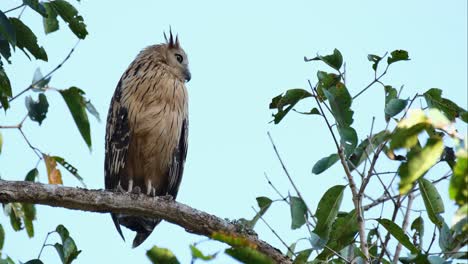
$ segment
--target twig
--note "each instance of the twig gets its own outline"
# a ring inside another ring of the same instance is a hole
[[[22,4],[18,6],[10,9],[6,11],[2,12],[4,13],[5,13],[5,14],[18,9],[26,5],[24,4]]]
[[[405,215],[403,220],[402,227],[403,232],[405,232],[407,228],[409,223],[409,219],[411,211],[412,203],[413,205],[414,196],[410,193],[408,196],[408,201]],[[394,263],[397,263],[399,258],[400,252],[401,254],[402,244],[400,243],[399,242],[396,248],[393,260]]]
[[[299,190],[295,184],[286,167],[281,157],[273,140],[270,133],[268,132],[267,134],[272,145],[276,155],[286,175],[297,194],[301,200],[305,203],[306,200],[304,199]],[[307,210],[309,214],[313,220],[316,225],[316,221],[310,208],[306,205]]]
[[[361,250],[365,257],[365,263],[368,263],[369,257],[369,253],[366,239],[365,222],[364,218],[362,213],[361,202],[362,195],[359,193],[350,170],[343,152],[343,148],[339,145],[334,133],[326,116],[324,113],[320,103],[316,95],[315,97],[316,101],[318,105],[320,111],[334,140],[341,163],[346,175],[352,194],[352,198],[356,212],[359,229],[360,244]],[[312,91],[315,96],[315,91],[312,86],[310,80],[308,80],[309,85]]]
[[[438,226],[434,225],[433,235],[431,241],[427,250],[426,249],[426,254],[429,253],[432,246],[435,240],[436,234],[436,227]]]
[[[42,158],[42,153],[43,155],[42,151],[41,151],[37,148],[32,145],[24,133],[21,127],[18,128],[18,129],[26,142],[28,145],[41,160]]]
[[[391,197],[388,197],[388,196],[376,199],[376,201],[364,206],[363,209],[365,211],[369,210],[374,207],[387,201],[392,199],[396,199],[399,195],[395,195]],[[431,182],[431,183],[436,184],[443,180],[444,180],[450,177],[451,175],[451,173],[449,173],[436,180],[432,181]],[[419,188],[414,188],[408,193],[413,193],[419,190]]]
[[[53,233],[57,232],[55,231],[50,231],[52,232],[48,232],[46,236],[42,246],[38,255],[37,259],[40,259],[40,257],[44,248],[45,248],[48,237]]]
[[[43,81],[47,78],[49,77],[56,71],[63,66],[64,63],[70,58],[80,41],[78,40],[71,50],[69,52],[62,62],[59,64],[52,70],[47,74],[40,79],[33,83],[23,90],[8,100],[10,102],[14,100],[37,85],[39,83]],[[1,104],[0,106],[0,110],[2,108]]]
[[[281,198],[284,201],[289,204],[289,203],[286,197],[283,196],[279,191],[273,184],[271,181],[268,177],[265,171],[264,174],[264,175],[268,183],[275,191]]]
[[[325,248],[329,250],[335,255],[339,258],[346,262],[347,263],[352,263],[349,260],[344,257],[338,252],[326,245],[324,245],[324,249]],[[309,223],[306,218],[306,226],[310,234],[312,231],[310,227],[310,223]],[[309,238],[308,240],[311,244],[312,247],[314,247],[311,240]]]
[[[380,263],[386,250],[387,250],[387,246],[390,239],[390,232],[387,232],[387,234],[385,237],[384,243],[382,245],[382,250],[378,258],[376,263]],[[394,209],[391,220],[393,222],[395,222],[396,217],[398,213],[399,206],[401,205],[401,197],[399,194],[396,204],[394,205]]]
[[[279,235],[267,222],[258,212],[253,206],[252,208],[255,213],[259,215],[261,220],[280,241],[286,248],[288,252],[292,254],[292,255],[296,255],[295,254],[291,249]]]
[[[363,93],[368,89],[374,84],[378,82],[379,82],[380,78],[381,78],[386,74],[388,69],[390,65],[389,63],[386,68],[382,74],[376,78],[374,75],[374,80],[362,90],[357,94],[351,98],[354,100],[355,99]],[[385,55],[384,56],[385,58]]]

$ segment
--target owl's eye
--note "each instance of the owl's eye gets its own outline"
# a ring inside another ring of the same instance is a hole
[[[184,62],[183,61],[183,57],[179,54],[175,54],[176,60],[180,63]]]

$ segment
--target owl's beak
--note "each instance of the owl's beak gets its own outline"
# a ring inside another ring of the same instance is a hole
[[[191,74],[189,70],[190,69],[186,69],[184,72],[184,74],[186,82],[189,82],[191,79]]]

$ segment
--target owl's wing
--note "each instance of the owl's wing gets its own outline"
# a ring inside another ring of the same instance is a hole
[[[177,195],[180,183],[182,178],[185,160],[186,159],[188,143],[188,119],[185,119],[182,124],[181,132],[179,141],[176,149],[173,156],[171,166],[169,170],[169,179],[168,194],[172,196],[175,199]]]
[[[128,151],[130,140],[130,128],[128,122],[128,113],[127,108],[123,106],[121,102],[122,90],[122,81],[119,81],[113,97],[112,98],[107,120],[106,132],[105,161],[104,167],[105,171],[105,189],[115,190],[121,179],[122,178]],[[119,221],[117,215],[111,214],[115,226],[121,237],[125,240],[119,224]]]
[[[111,102],[111,104],[108,115],[106,131],[105,175],[105,189],[116,189],[117,186],[123,175],[123,169],[124,169],[130,142],[130,129],[128,121],[128,112],[126,107],[122,105],[121,101],[122,91],[122,80],[118,84]]]

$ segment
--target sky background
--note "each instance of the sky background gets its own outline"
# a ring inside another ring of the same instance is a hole
[[[268,108],[271,98],[290,88],[307,88],[307,79],[315,82],[317,69],[332,71],[321,63],[304,63],[303,57],[330,53],[337,47],[346,60],[348,89],[353,96],[372,80],[373,74],[367,54],[382,54],[397,49],[409,50],[411,61],[394,64],[383,81],[396,87],[404,86],[402,97],[408,97],[434,87],[443,89],[443,95],[467,108],[467,2],[462,0],[444,1],[156,1],[83,1],[79,3],[72,1],[84,18],[89,34],[62,68],[54,74],[50,85],[55,88],[79,87],[84,90],[101,115],[101,124],[90,116],[93,150],[89,151],[81,137],[60,95],[52,91],[46,93],[51,107],[42,126],[27,119],[24,130],[33,144],[44,152],[61,156],[77,167],[88,188],[97,189],[104,187],[103,172],[105,121],[110,100],[120,76],[143,47],[164,41],[163,34],[170,27],[178,33],[183,47],[189,56],[192,79],[187,85],[190,99],[190,127],[188,156],[178,201],[224,218],[252,218],[257,195],[278,198],[263,176],[266,172],[274,184],[284,194],[292,190],[275,156],[266,134],[270,131],[294,180],[299,186],[309,206],[314,210],[322,194],[333,185],[345,184],[343,170],[337,165],[321,175],[313,175],[310,170],[316,161],[334,152],[334,146],[325,125],[319,116],[302,116],[292,113],[279,125],[269,124],[272,112]],[[0,221],[6,230],[6,242],[3,252],[16,260],[25,261],[37,257],[46,234],[60,224],[67,226],[81,253],[75,263],[149,263],[144,253],[154,245],[170,248],[184,264],[190,261],[189,245],[205,238],[186,233],[182,228],[163,222],[139,248],[131,250],[132,233],[125,229],[126,243],[121,240],[109,215],[39,206],[34,238],[29,240],[25,231],[13,232],[6,216],[0,215]],[[37,34],[49,57],[49,63],[30,61],[19,51],[12,58],[13,64],[5,66],[15,94],[28,86],[37,67],[45,74],[59,63],[76,43],[76,39],[61,20],[61,31],[44,36],[41,17],[30,9],[21,17]],[[22,180],[38,159],[16,131],[2,130],[4,145],[0,160],[0,176],[5,179]],[[385,127],[383,113],[384,95],[381,86],[375,86],[353,103],[355,126],[361,139],[369,133],[372,116],[376,117],[375,132]],[[306,229],[291,231],[288,205],[275,203],[265,217],[288,244],[307,235]],[[0,124],[17,124],[26,112],[23,96],[14,102],[7,114],[0,112]],[[284,251],[284,247],[261,222],[255,227],[261,238]],[[49,246],[41,255],[44,263],[59,263],[58,254]],[[218,242],[204,242],[199,246],[208,254],[224,248]],[[73,176],[62,170],[64,186],[80,186]],[[441,163],[428,178],[435,179],[447,172],[448,167]],[[22,2],[9,0],[0,2],[0,10],[8,10]],[[455,207],[447,200],[445,218],[449,224]],[[382,162],[376,166],[379,171],[395,168],[396,164]],[[297,108],[306,111],[316,105],[310,100],[300,104]],[[443,197],[448,197],[447,183],[441,183],[438,188]],[[43,163],[39,166],[41,182],[48,181]],[[235,263],[229,257],[223,256],[212,263]],[[352,207],[349,201],[344,201],[341,211],[349,211]],[[416,209],[424,209],[420,197],[416,201]],[[48,243],[55,243],[59,237],[53,235]],[[433,233],[427,225],[426,240]],[[299,248],[307,247],[307,242],[301,242]],[[345,200],[351,196],[346,190]],[[412,219],[420,215],[413,212]]]

